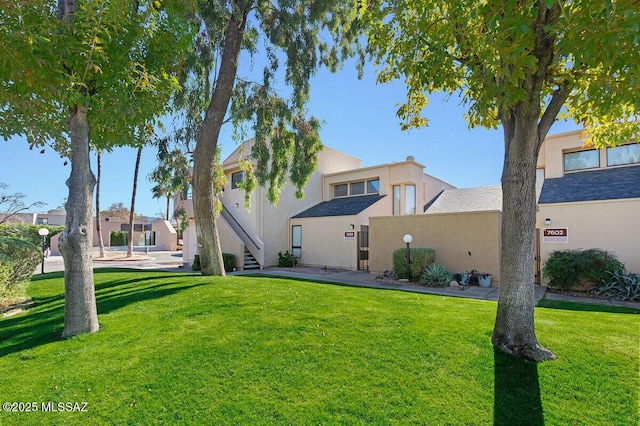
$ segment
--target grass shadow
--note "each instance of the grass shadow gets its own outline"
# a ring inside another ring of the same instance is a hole
[[[536,363],[523,360],[494,348],[494,426],[513,426],[517,425],[538,426],[544,425],[544,421],[537,367]]]
[[[35,304],[28,313],[7,318],[0,319],[0,357],[36,347],[60,340],[64,325],[64,294],[54,296],[41,299],[34,298]],[[184,281],[166,281],[167,276],[159,275],[151,277],[142,277],[134,279],[112,279],[96,285],[96,299],[99,316],[113,311],[134,303],[162,298],[195,287],[204,285],[204,282],[195,284],[184,285]],[[158,278],[162,281],[154,283]]]

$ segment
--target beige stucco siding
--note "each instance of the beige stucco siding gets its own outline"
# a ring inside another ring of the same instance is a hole
[[[545,243],[541,237],[541,250],[542,266],[548,258],[550,253],[555,250],[599,248],[614,252],[619,259],[625,264],[628,271],[640,273],[640,199],[628,199],[626,200],[615,200],[550,204],[540,205],[539,217],[541,224],[541,232],[546,228],[568,228],[568,243]],[[545,218],[551,219],[551,225],[544,225]]]
[[[302,256],[299,262],[304,265],[316,266],[337,267],[351,269],[357,269],[357,242],[358,220],[356,216],[335,216],[331,217],[295,218],[290,219],[291,226],[302,225]],[[350,229],[353,223],[355,229]]]
[[[406,247],[403,241],[404,234],[411,234],[413,238],[412,247],[426,247],[436,249],[436,263],[443,264],[451,273],[459,273],[475,269],[479,271],[493,274],[492,287],[500,283],[500,264],[499,259],[501,212],[490,212],[480,212],[401,216],[371,217],[369,225],[370,256],[369,267],[372,272],[377,273],[392,269],[392,254],[395,249]],[[472,252],[472,258],[468,253]]]

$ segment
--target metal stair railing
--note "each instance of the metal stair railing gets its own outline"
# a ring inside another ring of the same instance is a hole
[[[227,222],[239,238],[241,239],[245,246],[254,257],[259,263],[261,266],[263,263],[263,255],[261,246],[252,238],[234,217],[228,209],[222,203],[222,208],[221,215]]]

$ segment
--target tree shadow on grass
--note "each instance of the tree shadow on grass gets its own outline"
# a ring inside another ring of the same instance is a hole
[[[530,426],[544,426],[544,419],[540,391],[537,367],[536,363],[523,360],[494,348],[494,426],[513,426],[517,425]]]
[[[38,300],[27,314],[6,318],[0,320],[0,357],[25,350],[32,349],[42,345],[61,340],[61,336],[64,325],[64,298],[62,294]],[[116,278],[96,285],[96,296],[98,315],[105,314],[134,303],[163,298],[194,287],[204,285],[204,282],[188,285],[180,285],[185,281],[175,280],[168,281],[161,279],[169,277],[156,275],[149,278],[129,279],[121,280]],[[151,282],[140,285],[147,281],[157,281],[162,280],[156,283]]]

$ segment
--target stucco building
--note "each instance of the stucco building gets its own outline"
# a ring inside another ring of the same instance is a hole
[[[288,251],[297,256],[301,264],[352,269],[368,269],[368,242],[369,222],[371,217],[389,215],[401,216],[422,214],[424,205],[443,190],[454,187],[423,172],[425,167],[410,156],[404,161],[363,168],[361,160],[328,147],[319,154],[317,167],[305,189],[305,197],[297,200],[293,187],[287,183],[277,206],[270,205],[266,197],[266,189],[259,187],[251,196],[251,209],[244,208],[244,192],[235,185],[243,178],[239,160],[249,155],[251,141],[247,141],[222,163],[228,182],[220,198],[224,209],[217,223],[223,252],[236,254],[237,268],[260,267],[278,265],[278,253]],[[192,262],[197,250],[195,226],[190,226],[184,235],[183,258],[186,262]],[[193,216],[192,201],[187,199],[176,202]]]
[[[424,172],[424,167],[412,157],[394,163],[362,168],[361,160],[327,147],[319,155],[318,166],[305,189],[306,198],[296,200],[292,186],[287,185],[276,208],[267,201],[265,188],[258,188],[251,196],[251,210],[244,209],[244,192],[235,186],[242,178],[239,161],[242,152],[251,152],[247,145],[243,150],[239,148],[224,161],[223,167],[229,182],[220,198],[224,207],[218,227],[223,251],[236,254],[238,268],[277,265],[279,252],[291,251],[305,265],[362,269],[378,273],[392,268],[392,251],[405,246],[402,237],[407,233],[413,236],[412,247],[430,247],[436,250],[436,261],[453,273],[475,270],[493,274],[492,285],[499,285],[502,208],[502,194],[500,186],[458,189]],[[633,272],[640,272],[640,144],[634,141],[615,148],[597,149],[584,146],[580,131],[548,136],[542,146],[538,162],[536,185],[539,198],[537,218],[536,283],[541,283],[540,270],[551,251],[578,248],[599,248],[611,251]],[[183,253],[186,262],[191,262],[197,251],[194,225],[185,234]],[[177,202],[192,215],[191,199]]]
[[[537,226],[540,238],[539,253],[542,265],[553,250],[600,248],[613,252],[631,272],[640,272],[640,143],[635,141],[619,146],[599,149],[583,145],[580,130],[546,137],[538,161],[538,176],[543,182],[539,187],[539,206]]]

